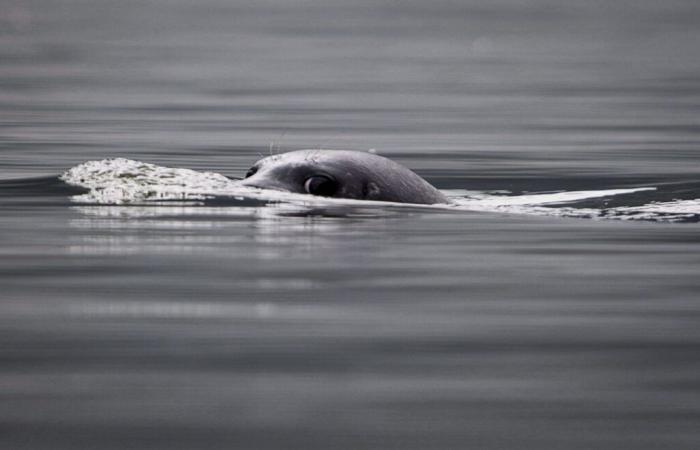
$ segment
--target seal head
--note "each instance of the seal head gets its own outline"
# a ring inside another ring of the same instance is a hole
[[[381,156],[363,152],[339,150],[300,150],[264,158],[253,165],[241,182],[244,186],[337,198],[422,204],[448,203],[447,198],[438,190],[412,171],[401,165]]]

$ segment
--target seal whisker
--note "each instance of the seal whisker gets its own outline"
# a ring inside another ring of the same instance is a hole
[[[278,154],[281,153],[281,144],[283,139],[287,133],[287,130],[284,130],[280,136],[278,138],[277,152]]]

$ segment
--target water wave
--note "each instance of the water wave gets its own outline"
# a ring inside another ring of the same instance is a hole
[[[293,206],[294,211],[318,211],[318,207],[359,206],[378,205],[384,203],[342,199],[333,199],[245,187],[237,181],[213,172],[201,172],[180,168],[170,168],[122,158],[86,162],[74,167],[62,174],[60,178],[69,185],[85,188],[87,192],[72,197],[72,201],[83,204],[110,205],[142,205],[163,202],[183,202],[192,203],[228,200],[240,202],[246,200],[263,201],[254,206],[263,206],[269,202]],[[432,209],[498,212],[502,213],[597,219],[635,220],[673,222],[700,222],[700,199],[676,199],[660,201],[651,196],[643,204],[626,204],[616,201],[616,206],[601,205],[596,207],[577,207],[576,205],[592,199],[618,199],[644,192],[653,194],[657,187],[648,187],[515,194],[504,191],[478,191],[444,190],[451,203],[444,205],[397,205]]]

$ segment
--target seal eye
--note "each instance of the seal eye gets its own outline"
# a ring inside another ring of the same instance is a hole
[[[252,176],[256,173],[257,173],[258,169],[257,167],[251,167],[246,173],[244,178],[248,178]]]
[[[329,177],[324,175],[315,175],[310,177],[305,181],[304,186],[305,190],[310,194],[319,196],[330,197],[338,190],[337,182]]]

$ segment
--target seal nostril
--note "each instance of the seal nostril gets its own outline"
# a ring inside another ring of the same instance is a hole
[[[255,167],[251,167],[246,173],[244,178],[248,178],[254,175],[258,170],[258,168],[254,166]]]
[[[362,194],[363,192],[363,198],[372,200],[373,199],[379,198],[381,191],[377,184],[371,181],[369,181],[363,185]]]

